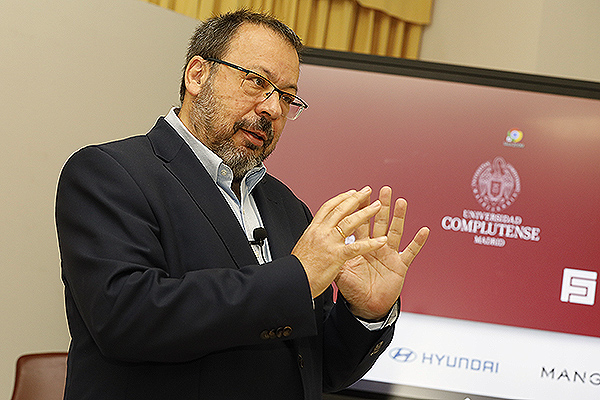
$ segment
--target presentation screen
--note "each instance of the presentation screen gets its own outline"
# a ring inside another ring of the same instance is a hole
[[[384,398],[447,399],[600,399],[600,300],[597,289],[600,260],[600,95],[599,84],[413,62],[361,56],[346,62],[343,53],[317,52],[302,65],[298,94],[311,105],[297,120],[288,122],[275,153],[266,161],[268,171],[283,181],[315,212],[324,201],[344,191],[370,185],[375,196],[381,186],[390,185],[394,195],[409,201],[403,247],[422,225],[432,230],[427,244],[409,270],[401,298],[402,309],[393,342],[373,368],[349,393],[360,397],[361,393],[379,394]]]

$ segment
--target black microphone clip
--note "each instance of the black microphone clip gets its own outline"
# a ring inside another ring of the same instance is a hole
[[[250,245],[257,245],[262,246],[264,242],[267,237],[267,232],[265,228],[263,227],[258,227],[254,229],[253,234],[253,238],[254,240],[249,241]]]

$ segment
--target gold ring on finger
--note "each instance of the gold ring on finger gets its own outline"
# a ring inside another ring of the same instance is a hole
[[[336,229],[340,234],[344,240],[346,239],[346,235],[344,233],[342,229],[339,225],[336,225],[335,227]]]

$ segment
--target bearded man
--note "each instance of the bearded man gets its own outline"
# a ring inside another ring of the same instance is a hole
[[[428,230],[424,227],[402,253],[398,253],[406,206],[404,199],[391,204],[391,188],[383,187],[376,202],[370,203],[371,188],[347,191],[326,202],[313,217],[306,206],[283,184],[267,173],[262,161],[274,150],[288,119],[295,119],[308,104],[297,96],[301,41],[290,28],[268,15],[242,10],[212,18],[199,26],[191,39],[181,86],[182,105],[160,118],[148,134],[85,148],[75,153],[63,167],[57,193],[56,216],[68,320],[71,333],[65,399],[320,399],[323,392],[340,390],[358,380],[372,365],[391,340],[398,311],[398,300],[407,269],[427,238]],[[331,284],[336,281],[340,295],[334,304]],[[355,237],[353,244],[344,243],[348,234]]]

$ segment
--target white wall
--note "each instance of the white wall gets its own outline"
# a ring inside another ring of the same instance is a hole
[[[600,81],[600,2],[596,0],[502,0],[434,0],[432,23],[424,31],[420,56],[422,60],[446,63],[595,81]]]
[[[578,0],[574,1],[554,0],[546,0],[544,4],[541,28],[539,38],[539,50],[537,54],[537,66],[535,72],[600,82],[600,0]]]
[[[158,116],[167,112],[170,106],[178,103],[179,78],[187,41],[197,21],[137,0],[1,0],[0,5],[0,133],[0,267],[3,273],[0,291],[0,397],[9,398],[13,385],[15,361],[20,354],[39,351],[62,351],[67,349],[69,337],[65,322],[53,213],[56,182],[61,166],[70,154],[83,145],[146,132]],[[558,0],[435,0],[432,25],[424,33],[422,55],[425,60],[580,78],[600,81],[600,53],[597,48],[600,26],[600,3],[595,0],[578,0],[564,3]]]
[[[167,112],[171,105],[177,104],[180,74],[188,39],[196,24],[194,20],[137,0],[1,0],[0,5],[0,199],[0,267],[2,271],[0,286],[0,398],[10,398],[13,384],[15,361],[20,354],[39,351],[63,351],[67,349],[69,338],[65,320],[53,211],[56,182],[61,166],[70,154],[83,145],[146,132],[158,116]]]

